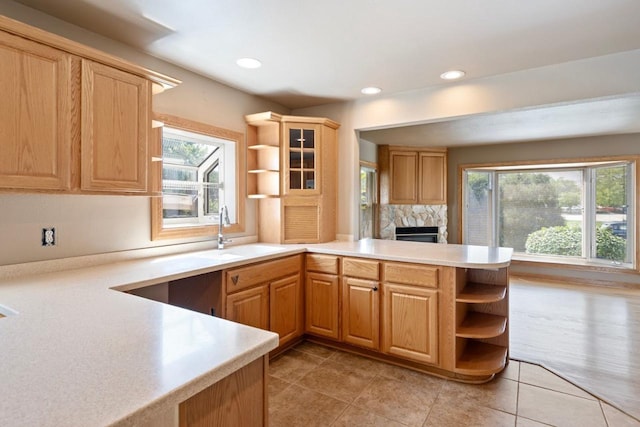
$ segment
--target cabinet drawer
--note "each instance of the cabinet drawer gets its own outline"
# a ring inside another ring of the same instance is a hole
[[[424,265],[404,263],[384,263],[384,281],[396,283],[422,286],[427,287],[437,288],[439,281],[439,271],[438,267]]]
[[[294,274],[299,272],[301,267],[301,255],[297,255],[289,257],[261,263],[225,271],[225,277],[226,289],[227,293],[232,293],[262,283],[268,282],[278,278]]]
[[[380,270],[378,261],[350,258],[343,258],[342,265],[342,274],[346,276],[375,280],[380,280]]]
[[[309,271],[332,274],[338,274],[339,270],[339,257],[331,255],[313,254],[306,254],[306,270]]]

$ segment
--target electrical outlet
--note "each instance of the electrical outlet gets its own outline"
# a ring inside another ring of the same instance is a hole
[[[43,228],[42,231],[42,246],[44,247],[55,246],[56,244],[56,234],[55,229],[56,228],[53,227],[49,228]]]

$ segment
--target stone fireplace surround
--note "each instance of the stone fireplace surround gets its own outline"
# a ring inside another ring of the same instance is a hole
[[[383,239],[395,240],[395,226],[403,227],[412,226],[438,226],[438,243],[447,243],[447,205],[380,205],[379,210],[380,227],[379,230],[379,237]]]

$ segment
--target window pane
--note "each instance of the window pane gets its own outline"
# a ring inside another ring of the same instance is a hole
[[[629,190],[627,177],[629,168],[627,164],[608,167],[600,167],[595,170],[596,229],[596,258],[623,262],[628,261],[627,250],[627,215]]]
[[[526,172],[504,172],[498,174],[498,237],[500,246],[512,247],[517,252],[566,256],[583,256],[582,217],[581,203],[582,197],[582,171],[528,171]]]
[[[184,130],[165,127],[163,131],[162,145],[163,149],[163,218],[171,220],[169,225],[175,226],[181,223],[196,224],[201,216],[216,213],[218,209],[218,193],[219,189],[218,164],[222,151],[220,146],[214,143],[207,136]],[[175,221],[180,218],[186,221]]]
[[[202,143],[187,140],[178,136],[163,134],[163,162],[166,164],[190,166],[196,167],[201,165],[208,157],[218,149],[218,147]]]
[[[302,189],[302,175],[300,171],[290,171],[289,175],[290,177],[289,184],[289,188],[292,189]]]
[[[289,132],[289,146],[292,148],[300,148],[302,145],[302,130],[300,129],[290,129]]]
[[[289,155],[290,159],[289,162],[290,160],[289,168],[292,169],[298,169],[302,168],[302,155],[300,152],[290,151]]]
[[[306,169],[314,169],[315,167],[315,157],[313,152],[306,152],[304,153],[303,154],[303,165],[302,167]]]
[[[315,136],[315,131],[312,129],[307,129],[303,130],[303,147],[306,148],[314,148],[315,144],[314,138]]]
[[[368,167],[361,166],[360,171],[360,216],[359,220],[360,230],[360,238],[373,238],[374,236],[374,205],[376,197],[376,185],[377,181],[376,170]]]
[[[304,184],[304,188],[307,189],[314,189],[315,187],[315,173],[312,171],[304,171],[303,174]]]
[[[203,185],[205,192],[204,215],[214,215],[218,213],[220,209],[219,204],[219,194],[220,190],[219,185],[219,170],[217,162],[213,168],[206,172]]]
[[[163,218],[198,218],[198,198],[197,183],[184,181],[170,180],[163,180]]]
[[[468,171],[466,175],[466,184],[465,193],[466,197],[465,204],[466,209],[465,214],[465,227],[464,232],[465,244],[474,245],[489,245],[491,228],[490,221],[490,173],[478,171]]]

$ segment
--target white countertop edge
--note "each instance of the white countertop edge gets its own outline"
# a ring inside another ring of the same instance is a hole
[[[510,261],[498,262],[499,263],[481,262],[474,263],[470,262],[465,263],[434,259],[422,258],[415,258],[404,256],[385,255],[360,253],[356,254],[347,250],[316,248],[310,246],[306,248],[305,252],[340,256],[346,256],[371,259],[381,259],[385,261],[407,262],[419,264],[423,264],[444,266],[461,268],[494,269],[498,269],[510,266]]]
[[[279,258],[303,253],[307,250],[304,248],[289,248],[289,249],[253,257],[248,257],[241,259],[210,265],[195,269],[185,269],[176,273],[159,275],[155,277],[146,278],[139,281],[115,284],[108,289],[125,292],[132,290],[167,282],[228,269]],[[189,252],[179,255],[187,257],[194,254],[194,252]],[[141,260],[136,260],[135,263]]]
[[[402,262],[406,262],[462,268],[498,269],[510,266],[513,250],[509,248],[451,244],[415,242],[373,239],[364,239],[359,241],[345,242],[332,242],[305,246],[307,252],[325,254],[366,258]]]
[[[135,426],[147,422],[167,409],[176,407],[181,403],[216,383],[254,361],[266,355],[272,350],[276,349],[278,345],[279,339],[277,334],[270,332],[264,331],[272,335],[269,339],[255,346],[239,356],[224,363],[194,379],[171,391],[133,412],[108,425],[114,427]]]

